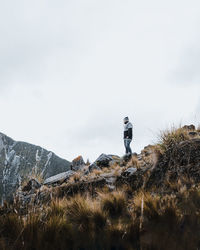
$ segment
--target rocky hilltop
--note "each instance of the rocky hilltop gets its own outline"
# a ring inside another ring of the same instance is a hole
[[[0,199],[2,204],[4,200],[11,201],[16,190],[22,184],[24,180],[28,179],[32,176],[39,179],[45,179],[57,174],[64,172],[70,169],[70,162],[60,158],[53,153],[42,148],[28,143],[24,142],[15,141],[9,137],[1,133],[0,134]]]
[[[162,132],[156,144],[147,146],[139,153],[121,157],[109,154],[102,154],[92,163],[85,163],[83,158],[79,156],[72,161],[70,169],[61,172],[51,176],[46,175],[46,179],[30,178],[16,190],[13,204],[5,203],[0,209],[0,249],[6,249],[27,250],[31,249],[44,250],[70,249],[95,250],[104,249],[157,250],[196,250],[200,248],[200,130],[191,125],[180,128]],[[36,150],[34,157],[38,154]]]
[[[178,182],[185,183],[189,182],[191,186],[191,180],[196,184],[200,183],[200,132],[196,130],[194,126],[190,125],[177,130],[163,134],[162,143],[160,144],[146,146],[139,155],[135,153],[131,156],[126,156],[120,157],[116,155],[111,155],[101,154],[92,164],[86,164],[81,156],[74,159],[71,165],[71,170],[69,170],[46,179],[44,182],[36,184],[39,180],[30,180],[26,186],[18,191],[16,195],[16,199],[24,208],[29,204],[41,204],[47,202],[55,198],[62,198],[68,196],[72,196],[79,193],[87,193],[89,189],[92,194],[96,193],[98,189],[107,188],[112,191],[122,187],[125,185],[136,191],[141,189],[147,191],[153,190],[159,193],[171,193],[173,184]]]

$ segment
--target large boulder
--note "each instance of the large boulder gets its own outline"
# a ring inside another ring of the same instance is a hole
[[[116,163],[120,163],[121,160],[119,156],[108,154],[109,155],[105,154],[101,154],[95,161],[93,164],[95,164],[99,167],[101,168],[105,167],[109,167],[112,164],[116,162]]]
[[[90,172],[94,170],[95,169],[99,170],[105,167],[108,167],[115,163],[116,163],[120,164],[121,162],[121,158],[119,156],[115,155],[107,154],[109,155],[103,154],[102,154],[91,164],[90,164],[89,168],[88,168]]]
[[[191,125],[186,125],[182,128],[189,131],[194,131],[196,129],[194,125],[193,124]]]
[[[44,181],[44,185],[50,185],[59,183],[60,184],[64,182],[70,178],[71,176],[75,174],[75,172],[71,170],[69,170],[69,171],[58,174],[54,176],[48,178]]]
[[[96,166],[103,167],[108,167],[110,162],[114,159],[110,156],[105,154],[101,154],[96,160],[95,163],[98,165]]]
[[[76,157],[72,162],[72,166],[71,169],[74,171],[82,170],[86,165],[84,161],[82,156],[80,156]]]

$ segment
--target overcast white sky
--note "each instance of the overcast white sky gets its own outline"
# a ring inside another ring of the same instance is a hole
[[[200,0],[194,0],[122,0],[36,0],[32,1],[28,0],[0,0],[0,104],[1,110],[0,131],[17,140],[25,141],[42,146],[62,157],[71,160],[81,154],[86,159],[94,160],[102,153],[110,153],[123,155],[124,149],[122,137],[123,131],[123,118],[128,115],[134,126],[134,140],[132,144],[133,151],[139,152],[144,146],[156,140],[156,136],[159,131],[172,125],[200,123]]]

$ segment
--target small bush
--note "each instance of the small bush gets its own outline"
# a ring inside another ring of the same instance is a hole
[[[77,172],[69,178],[68,183],[75,183],[81,181],[82,175],[84,175],[80,172]]]
[[[106,215],[101,209],[99,203],[91,198],[84,196],[77,195],[69,200],[68,200],[66,208],[66,212],[68,220],[69,221],[75,226],[78,230],[87,232],[89,230],[94,231],[92,230],[97,230],[101,229],[105,226],[106,222]]]
[[[127,214],[127,204],[125,195],[123,191],[114,191],[111,193],[97,193],[99,194],[101,206],[102,210],[106,212],[110,218],[116,218]]]
[[[47,218],[51,218],[53,216],[62,216],[60,217],[64,216],[66,208],[65,207],[66,200],[64,199],[61,200],[57,199],[58,200],[53,200],[50,205],[47,209],[46,214]]]
[[[187,130],[183,128],[178,128],[172,127],[171,130],[166,130],[160,133],[159,138],[158,145],[160,149],[161,154],[165,153],[167,150],[171,148],[175,145],[183,141],[191,139],[190,138],[190,137]]]

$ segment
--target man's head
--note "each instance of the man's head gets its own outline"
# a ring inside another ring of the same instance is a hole
[[[124,123],[125,124],[129,122],[129,118],[127,117],[126,117],[123,119]]]

